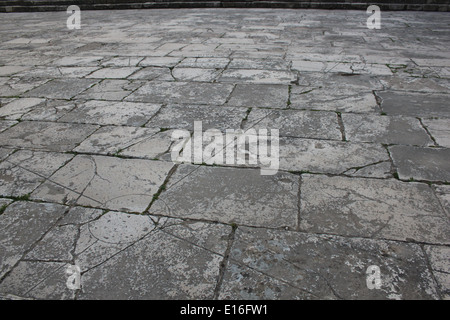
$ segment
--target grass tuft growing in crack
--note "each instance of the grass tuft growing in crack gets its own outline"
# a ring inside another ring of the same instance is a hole
[[[5,204],[1,206],[0,209],[0,215],[2,215],[5,211],[8,206],[9,205]]]

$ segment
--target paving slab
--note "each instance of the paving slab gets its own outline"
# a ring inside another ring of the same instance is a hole
[[[296,81],[296,74],[292,72],[288,71],[269,70],[251,69],[230,69],[224,71],[218,81],[223,82],[241,83],[243,82],[248,83],[271,84],[290,84]]]
[[[419,93],[415,90],[411,90],[415,92],[404,92],[394,91],[377,92],[377,94],[381,99],[381,107],[384,112],[389,115],[401,115],[415,117],[450,117],[450,112],[446,106],[446,102],[449,98],[449,95],[438,94],[434,93]]]
[[[232,90],[233,86],[229,84],[211,83],[169,82],[154,82],[143,86],[126,98],[129,101],[142,102],[165,103],[194,104],[223,105]]]
[[[278,173],[272,176],[262,176],[259,170],[255,169],[225,168],[187,165],[180,165],[171,177],[164,191],[152,205],[149,211],[150,213],[179,218],[200,219],[256,226],[274,227],[295,227],[298,211],[298,177],[287,173]]]
[[[0,118],[11,120],[19,120],[26,113],[32,110],[37,106],[46,101],[45,99],[37,98],[19,98],[5,105],[0,108]]]
[[[174,164],[168,162],[131,159],[124,159],[115,157],[93,156],[79,155],[59,170],[30,196],[34,199],[81,205],[114,210],[121,210],[129,212],[144,212],[149,205]]]
[[[30,81],[23,82],[20,78],[9,77],[0,77],[0,96],[5,97],[16,97],[32,89],[44,84],[50,80],[48,79],[34,79]]]
[[[33,121],[23,121],[8,130],[1,133],[0,137],[3,146],[52,151],[57,151],[62,152],[67,151],[71,151],[80,143],[96,130],[100,127],[96,125],[60,123]]]
[[[17,121],[2,121],[4,120],[0,121],[0,133],[6,130],[12,126],[18,123]]]
[[[85,103],[81,103],[73,110],[58,120],[61,122],[76,123],[98,124],[103,125],[121,125],[136,126],[138,127],[143,125],[154,116],[159,109],[161,105],[146,103],[121,102],[94,100],[90,100]]]
[[[245,119],[247,109],[241,108],[227,108],[219,106],[207,105],[171,105],[163,106],[160,110],[146,125],[146,127],[153,127],[169,129],[182,129],[194,131],[194,121],[202,121],[202,130],[213,129],[225,130],[228,129],[239,129],[242,121]]]
[[[356,143],[335,141],[293,138],[280,138],[280,169],[290,171],[319,173],[342,174],[349,172],[354,172],[353,170],[377,165],[382,162],[390,160],[387,152],[381,145],[365,143]],[[370,173],[370,176],[385,177],[384,169]],[[360,174],[365,173],[362,170]]]
[[[68,154],[41,152],[25,150],[20,150],[11,155],[4,161],[0,165],[0,196],[19,197],[24,196],[30,193],[62,166],[71,159],[73,155]]]
[[[241,107],[272,108],[270,109],[283,109],[288,107],[289,93],[289,88],[287,85],[267,84],[237,84],[232,93],[226,105]]]
[[[27,97],[38,97],[58,99],[70,99],[74,97],[78,94],[92,86],[99,81],[95,79],[55,79],[57,80],[52,80],[30,91],[27,92],[22,96]]]
[[[236,231],[235,241],[230,253],[230,260],[225,273],[219,299],[255,299],[259,300],[298,299],[328,299],[332,300],[349,299],[436,299],[438,295],[432,276],[427,266],[427,261],[419,245],[395,242],[356,238],[351,239],[334,236],[314,235],[296,232],[242,227]],[[381,273],[381,286],[379,290],[369,290],[366,281],[366,269],[373,265],[379,266]]]
[[[418,180],[435,181],[450,182],[450,164],[448,160],[450,156],[450,149],[444,148],[424,148],[405,146],[393,146],[389,148],[395,166],[396,166],[400,179],[406,180],[413,179]]]
[[[345,134],[348,141],[365,142],[373,142],[385,144],[396,144],[422,146],[433,146],[434,142],[430,137],[417,118],[410,117],[396,116],[363,115],[355,114],[346,114],[342,114],[342,119],[345,130]]]
[[[424,125],[430,133],[435,140],[438,145],[443,147],[450,148],[450,118],[431,118],[429,119],[421,119]]]
[[[300,214],[300,230],[319,233],[328,233],[346,236],[355,236],[373,238],[447,244],[450,240],[448,231],[449,223],[448,218],[428,185],[426,184],[400,182],[396,180],[387,180],[335,177],[306,175],[302,176],[301,191],[302,196]]]
[[[244,129],[252,128],[257,130],[262,129],[267,129],[269,130],[278,129],[280,136],[284,137],[307,138],[323,139],[336,140],[341,141],[342,135],[338,121],[337,113],[331,112],[286,110],[252,109],[245,123]]]
[[[0,248],[2,259],[0,262],[0,278],[3,278],[38,240],[40,240],[65,213],[66,207],[56,204],[25,202],[17,202],[10,205],[0,217],[0,223],[2,231],[0,238]],[[27,230],[26,234],[22,230]]]
[[[447,300],[450,299],[450,270],[448,266],[448,261],[450,258],[450,250],[448,247],[438,246],[425,246],[425,251],[428,256],[432,270],[434,276],[438,284],[443,299]]]
[[[116,100],[120,101],[129,95],[135,90],[144,84],[139,81],[134,81],[115,79],[106,79],[85,91],[77,96],[77,99],[96,100]]]

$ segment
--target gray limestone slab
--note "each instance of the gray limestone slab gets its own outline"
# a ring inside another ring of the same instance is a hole
[[[19,120],[26,113],[34,109],[39,105],[46,101],[45,99],[37,98],[19,98],[5,105],[0,108],[0,118],[11,120]]]
[[[223,70],[217,69],[191,68],[175,67],[172,71],[173,78],[177,81],[189,81],[208,82],[212,82],[218,78],[221,74]]]
[[[126,98],[129,101],[143,102],[166,103],[195,104],[221,105],[224,104],[232,90],[233,86],[229,84],[212,83],[178,82],[153,82],[143,86]]]
[[[139,63],[139,66],[148,67],[173,67],[179,63],[182,59],[181,57],[147,57]]]
[[[428,256],[432,270],[439,287],[441,293],[441,297],[446,300],[450,299],[450,269],[448,265],[448,261],[450,260],[450,250],[448,247],[440,246],[425,246],[425,251]]]
[[[252,59],[236,58],[231,60],[230,64],[228,66],[229,69],[253,69],[276,70],[280,70],[285,71],[289,70],[289,62],[285,60],[277,59]]]
[[[449,95],[430,93],[404,92],[384,91],[386,92],[377,92],[377,94],[381,99],[381,107],[383,111],[389,115],[399,115],[415,117],[450,117],[450,112],[447,106]]]
[[[435,140],[438,145],[443,147],[450,148],[450,118],[430,118],[428,119],[421,119],[424,125],[430,133]]]
[[[16,150],[12,149],[9,149],[0,147],[0,161],[3,161],[5,159]]]
[[[279,172],[272,176],[262,176],[259,169],[250,169],[225,168],[187,165],[180,165],[170,179],[164,191],[150,208],[150,213],[179,218],[200,219],[256,226],[275,227],[295,227],[297,218],[298,190],[298,177],[292,174]]]
[[[0,96],[5,97],[16,97],[26,92],[44,84],[50,80],[47,79],[34,79],[29,81],[23,82],[20,78],[14,77],[13,78],[7,77],[0,77]]]
[[[34,107],[25,114],[21,116],[21,120],[47,121],[55,121],[57,120],[72,110],[76,107],[76,102],[64,100],[46,99],[44,102]]]
[[[100,56],[67,56],[56,60],[52,63],[52,65],[59,66],[98,66],[100,61],[104,58]]]
[[[418,119],[412,117],[392,116],[364,115],[343,113],[342,116],[346,137],[348,141],[365,142],[373,142],[385,144],[400,144],[405,145],[428,146],[434,145],[434,143],[425,130]]]
[[[20,150],[9,156],[8,159],[0,163],[0,194],[3,196],[11,196],[18,197],[26,195],[30,193],[34,190],[57,170],[72,158],[73,156],[68,154],[39,152],[35,152],[27,150]]]
[[[394,76],[390,77],[381,77],[380,80],[386,90],[401,91],[412,93],[416,92],[427,93],[442,93],[446,94],[450,93],[450,83],[445,79],[418,78],[416,77],[399,77]]]
[[[78,156],[51,176],[49,180],[38,188],[32,195],[33,199],[53,201],[61,203],[67,203],[106,209],[119,210],[130,212],[141,212],[145,211],[165,179],[174,164],[167,162],[99,156],[84,156]]]
[[[129,77],[129,79],[146,80],[152,80],[169,81],[173,81],[175,80],[172,74],[170,69],[165,67],[145,67],[136,72]]]
[[[218,81],[228,83],[247,83],[270,84],[290,84],[296,81],[296,74],[290,71],[269,70],[263,69],[226,69],[222,74]]]
[[[66,151],[70,151],[74,148],[96,130],[99,127],[95,125],[79,124],[57,123],[51,122],[29,121],[22,121],[15,126],[0,134],[0,140],[2,141],[2,145],[6,146],[24,148],[61,152]]]
[[[161,105],[146,103],[122,102],[94,100],[90,100],[85,103],[81,103],[73,110],[58,120],[61,122],[98,124],[103,125],[119,125],[136,126],[138,127],[143,125],[156,114]]]
[[[444,148],[423,148],[407,146],[391,146],[389,149],[398,172],[400,179],[405,180],[413,179],[418,180],[435,181],[450,182],[450,163],[448,160],[450,157],[450,149]]]
[[[246,115],[246,109],[240,108],[226,108],[218,106],[188,105],[169,105],[161,108],[161,109],[146,125],[146,127],[150,127],[178,129],[194,130],[194,121],[202,121],[202,130],[212,129],[212,128],[221,130],[232,129],[239,129],[242,121]]]
[[[49,231],[52,227],[65,213],[66,207],[56,204],[25,202],[17,202],[10,205],[0,217],[0,224],[2,231],[0,237],[0,250],[2,259],[0,261],[0,277],[3,278],[16,264],[35,243]],[[23,232],[25,230],[28,232]]]
[[[109,299],[212,299],[220,271],[220,265],[226,250],[228,238],[232,227],[198,222],[187,223],[170,219],[164,222],[160,221],[161,226],[156,226],[149,217],[110,212],[97,221],[90,224],[91,235],[97,238],[86,250],[81,253],[77,261],[82,270],[86,270],[81,277],[82,289],[79,295],[79,299],[90,299],[94,298]],[[113,238],[109,237],[114,229]]]
[[[342,174],[348,173],[353,174],[355,170],[375,166],[384,161],[389,161],[389,157],[387,151],[380,145],[376,144],[333,141],[309,139],[291,138],[280,138],[280,170],[297,171],[319,173]],[[368,172],[369,176],[374,176],[382,178],[386,175],[384,169],[376,168],[370,168],[373,170]],[[359,174],[365,174],[362,170]]]
[[[438,299],[438,294],[432,277],[427,266],[427,261],[419,245],[398,242],[320,235],[313,235],[297,232],[239,227],[235,236],[235,241],[230,253],[230,261],[226,269],[220,293],[219,299],[271,300],[286,299],[336,300],[347,299],[407,299]],[[381,285],[379,290],[370,290],[367,285],[367,269],[373,265],[379,266],[381,275]]]
[[[269,130],[278,129],[280,136],[285,137],[310,138],[320,139],[341,140],[342,136],[336,113],[332,112],[308,111],[284,110],[252,109],[245,123],[244,129],[267,129]]]
[[[6,130],[12,126],[18,123],[17,121],[9,120],[10,121],[6,120],[5,121],[1,120],[0,123],[0,133]]]
[[[57,79],[48,82],[30,91],[27,92],[22,96],[27,97],[37,97],[59,99],[70,99],[74,97],[78,94],[92,86],[98,82],[98,80],[92,79]]]
[[[435,188],[436,194],[438,197],[442,205],[449,215],[450,213],[450,186],[446,185],[437,185],[433,188]]]
[[[123,79],[128,77],[132,74],[139,70],[141,68],[135,67],[106,67],[101,69],[100,69],[86,76],[87,78],[104,79]]]
[[[1,66],[0,69],[0,77],[9,76],[21,72],[30,68],[31,67],[21,66],[10,66],[6,65],[8,66]]]
[[[232,93],[230,98],[227,103],[227,105],[241,107],[273,108],[274,109],[281,108],[279,109],[287,108],[287,105],[289,97],[289,86],[283,85],[248,84],[237,84]]]
[[[230,60],[227,58],[185,58],[179,63],[177,67],[190,68],[204,68],[223,69],[229,64]]]
[[[77,99],[96,100],[121,100],[132,93],[135,90],[140,87],[143,83],[139,81],[132,81],[120,79],[106,79],[85,91],[81,94],[77,96]]]
[[[330,177],[322,175],[302,175],[301,189],[300,228],[304,232],[328,233],[346,236],[352,236],[396,240],[448,244],[450,240],[449,226],[450,222],[428,184],[416,183],[407,183],[393,180],[366,179],[342,177]]]

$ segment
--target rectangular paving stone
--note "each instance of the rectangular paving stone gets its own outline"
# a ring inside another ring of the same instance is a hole
[[[0,147],[0,161],[3,161],[5,159],[16,150],[12,149],[9,149]]]
[[[18,123],[17,121],[9,120],[10,121],[6,120],[1,120],[0,123],[0,133],[6,130],[12,126]]]
[[[114,79],[106,79],[85,91],[77,96],[77,99],[96,100],[121,100],[132,93],[135,90],[140,87],[143,83],[139,81],[120,80]]]
[[[251,59],[233,58],[228,66],[229,69],[253,69],[276,70],[283,70],[288,71],[290,63],[288,61],[279,59]]]
[[[446,244],[450,243],[449,220],[429,186],[421,183],[407,183],[394,180],[367,179],[340,177],[330,177],[322,175],[303,175],[301,184],[300,230],[307,232],[328,233],[346,236],[352,236],[407,241],[411,241]]]
[[[418,78],[414,77],[400,77],[393,76],[389,77],[381,77],[380,80],[386,90],[399,91],[405,91],[411,93],[439,93],[446,94],[450,93],[450,86],[449,82],[445,79]]]
[[[289,87],[285,85],[249,84],[237,84],[232,93],[230,98],[227,103],[227,105],[241,107],[276,108],[282,109],[287,107],[289,96]]]
[[[257,130],[262,129],[267,129],[269,130],[278,129],[280,136],[285,137],[310,138],[337,140],[341,141],[342,137],[336,113],[332,112],[284,110],[252,109],[245,123],[244,129],[252,128]]]
[[[220,105],[224,104],[232,90],[233,86],[229,84],[212,83],[168,82],[153,82],[150,84],[146,84],[125,99],[129,101],[143,102],[164,103],[197,104]]]
[[[99,127],[95,125],[46,122],[32,121],[23,121],[6,131],[0,133],[0,138],[3,146],[34,149],[63,152],[72,150],[80,143],[84,140]]]
[[[173,78],[177,81],[189,81],[208,82],[212,82],[218,78],[221,74],[223,70],[217,69],[191,68],[175,67],[172,71]]]
[[[247,69],[226,69],[222,74],[218,81],[221,82],[244,83],[275,84],[290,84],[296,81],[296,76],[293,72],[287,71],[269,70]]]
[[[356,169],[374,167],[372,171],[367,169],[365,173],[371,176],[380,178],[387,177],[384,168],[379,169],[378,164],[385,161],[389,161],[389,157],[387,152],[382,146],[377,144],[344,142],[309,139],[291,138],[280,138],[280,170],[311,172],[316,173],[345,174],[353,174]],[[359,175],[365,172],[360,170]]]
[[[45,101],[45,99],[37,98],[20,98],[16,99],[0,108],[0,118],[11,120],[16,120],[20,119],[26,113],[30,111]]]
[[[389,115],[399,115],[415,117],[450,117],[450,112],[446,105],[450,95],[430,93],[418,93],[386,91],[384,92],[377,92],[377,94],[381,99],[381,107],[383,111]]]
[[[70,99],[74,97],[78,94],[87,89],[98,82],[98,80],[92,79],[72,79],[58,79],[50,81],[30,91],[27,92],[22,96],[27,97],[37,97],[59,99]]]
[[[238,227],[230,254],[230,260],[227,266],[218,299],[272,300],[285,299],[342,300],[340,299],[438,299],[437,291],[420,246],[406,243],[356,238],[345,238],[336,236],[316,235],[287,231]],[[377,290],[368,290],[366,269],[372,265],[379,266],[381,273],[381,287]]]
[[[227,129],[239,129],[242,121],[246,115],[246,109],[240,108],[226,108],[218,106],[188,105],[169,105],[161,108],[161,109],[146,125],[146,127],[166,128],[175,129],[185,129],[190,131],[194,131],[194,121],[201,121],[203,130],[212,129],[226,130]]]
[[[131,75],[128,79],[145,80],[149,80],[170,81],[175,81],[174,77],[173,77],[170,69],[165,67],[147,67],[143,68]]]
[[[443,147],[450,148],[450,118],[431,118],[429,119],[422,119],[422,122],[427,129],[435,140],[438,145]]]
[[[135,127],[115,126],[106,126],[101,128],[84,141],[76,148],[73,150],[76,152],[109,155],[115,155],[124,149],[150,138],[160,131],[160,129],[155,129]]]
[[[397,144],[423,146],[430,146],[435,144],[420,123],[418,119],[412,117],[394,116],[362,115],[357,114],[343,113],[342,118],[345,130],[346,137],[348,141],[365,142],[374,142],[386,144]]]
[[[298,176],[280,172],[272,176],[261,176],[260,170],[254,169],[223,168],[202,166],[180,165],[170,179],[164,191],[152,205],[149,213],[179,218],[197,219],[266,227],[294,227],[297,219],[298,187]]]
[[[0,77],[6,76],[10,76],[14,74],[18,73],[25,70],[29,69],[31,67],[23,66],[0,66]]]
[[[82,232],[79,243],[89,236],[89,229],[93,239],[82,246],[89,245],[79,256],[76,261],[84,272],[82,276],[82,289],[78,296],[81,300],[94,298],[113,299],[212,299],[220,272],[220,264],[225,254],[231,227],[218,224],[211,224],[200,222],[185,222],[173,219],[159,220],[160,226],[156,226],[148,216],[128,215],[119,212],[109,212],[98,220],[91,223]]]
[[[445,210],[446,210],[449,215],[450,213],[450,186],[446,185],[436,185],[434,186],[436,194]]]
[[[122,79],[126,78],[140,69],[141,68],[135,67],[107,67],[100,69],[86,76],[88,78],[113,79]]]
[[[107,67],[137,67],[137,65],[145,58],[143,57],[114,57],[102,62],[101,65]]]
[[[148,206],[152,200],[153,195],[157,193],[158,189],[163,183],[173,164],[167,162],[132,159],[123,159],[115,157],[93,156],[76,156],[73,160],[59,170],[45,183],[32,194],[33,199],[53,201],[61,203],[67,203],[106,209],[119,210],[130,212],[143,212]]]
[[[438,284],[440,291],[442,299],[448,300],[450,297],[450,269],[448,265],[448,261],[450,260],[450,248],[442,246],[424,246],[426,254],[428,255],[433,274]]]
[[[20,79],[15,77],[14,78],[2,77],[0,79],[0,96],[5,97],[17,97],[25,92],[44,84],[50,80],[47,79],[35,79],[25,82]]]
[[[47,121],[56,121],[76,107],[76,102],[64,100],[52,99],[46,99],[44,102],[34,107],[22,116],[21,115],[21,120]]]
[[[30,193],[34,190],[57,170],[71,159],[74,155],[57,153],[37,152],[26,150],[20,150],[9,156],[7,160],[0,163],[0,195],[11,197],[18,197],[26,195]]]
[[[56,60],[52,63],[52,65],[59,66],[98,66],[100,61],[105,57],[99,56],[67,56]]]
[[[227,58],[185,58],[179,63],[177,67],[188,68],[214,68],[223,69],[229,64],[230,60]]]
[[[86,123],[104,125],[116,125],[141,126],[145,124],[159,109],[161,105],[145,103],[121,102],[90,100],[85,103],[79,104],[75,109],[59,119],[60,122],[81,123]]]
[[[412,178],[416,180],[437,181],[450,182],[450,163],[448,160],[450,157],[450,149],[444,148],[423,148],[408,146],[391,146],[389,149],[395,166],[396,166],[400,179],[404,180],[408,180]]]
[[[64,215],[66,207],[56,204],[25,202],[15,202],[9,206],[0,217],[0,226],[2,231],[0,235],[0,251],[2,259],[0,261],[0,278],[3,278],[32,246],[35,243],[50,230],[54,223]]]
[[[41,79],[69,78],[82,78],[88,75],[98,69],[98,67],[63,67],[41,66],[37,66],[30,70],[23,71],[14,75],[25,80],[30,79],[36,78]]]
[[[182,59],[181,57],[147,57],[139,63],[139,66],[148,67],[173,67],[179,63]]]

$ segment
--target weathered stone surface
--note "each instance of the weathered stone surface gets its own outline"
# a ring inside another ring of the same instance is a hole
[[[87,78],[113,79],[122,79],[126,78],[132,74],[139,70],[139,68],[135,67],[106,67],[92,73],[87,76]]]
[[[410,146],[391,146],[389,149],[398,172],[400,179],[407,180],[411,178],[417,180],[437,181],[450,182],[450,163],[448,160],[450,157],[450,149],[409,147]]]
[[[85,91],[81,94],[76,97],[82,99],[107,100],[121,100],[132,93],[135,90],[140,87],[144,83],[137,81],[133,81],[113,79],[106,79]]]
[[[250,69],[230,69],[224,71],[219,79],[220,82],[226,82],[241,83],[243,82],[248,83],[271,84],[290,84],[296,80],[296,75],[289,71],[266,70]]]
[[[417,78],[415,77],[399,77],[391,76],[393,77],[380,78],[380,80],[386,89],[391,90],[408,92],[407,97],[409,93],[419,92],[426,93],[450,93],[450,85],[448,81],[444,79]],[[429,95],[424,97],[428,103],[430,99]],[[436,99],[442,99],[442,95],[436,95]],[[415,98],[422,99],[419,95]],[[403,94],[403,92],[399,92],[396,94]],[[433,101],[434,99],[430,100]]]
[[[16,78],[0,77],[0,96],[5,97],[15,97],[25,92],[41,85],[49,81],[48,79],[35,79],[31,81],[23,82],[20,78]]]
[[[183,58],[177,57],[147,57],[139,63],[139,66],[148,67],[146,66],[159,67],[173,67],[179,63],[182,59]]]
[[[35,243],[49,231],[52,227],[63,215],[67,208],[57,204],[53,204],[26,202],[17,202],[10,205],[0,217],[0,225],[2,231],[0,235],[0,251],[2,259],[0,261],[0,278],[3,278],[32,246]]]
[[[237,84],[233,91],[227,104],[231,106],[244,107],[270,108],[277,109],[282,109],[287,108],[287,104],[289,97],[289,93],[288,86],[284,85],[244,84]]]
[[[425,251],[429,258],[430,264],[433,271],[432,271],[438,284],[441,293],[441,297],[446,300],[450,299],[450,269],[448,265],[448,261],[450,260],[450,248],[441,246],[425,246]]]
[[[401,115],[415,117],[450,117],[450,111],[446,106],[449,96],[440,94],[430,93],[416,93],[418,90],[410,89],[415,93],[406,92],[393,92],[395,91],[378,92],[377,94],[381,99],[381,106],[383,111],[389,115]]]
[[[146,126],[150,127],[178,129],[194,130],[194,121],[202,121],[202,130],[212,129],[212,128],[221,130],[232,129],[239,129],[242,121],[246,115],[246,109],[240,108],[226,108],[218,106],[186,105],[169,105],[161,108],[160,112],[147,123]]]
[[[98,80],[92,79],[57,79],[48,82],[30,91],[27,92],[22,96],[27,97],[38,97],[58,99],[70,99],[74,97],[78,94],[87,89],[98,82]]]
[[[141,69],[130,76],[129,79],[146,80],[157,80],[155,79],[162,81],[173,81],[175,80],[169,68],[157,67],[147,67]]]
[[[178,67],[189,68],[206,68],[223,69],[229,64],[230,60],[226,58],[186,58],[178,64]],[[180,59],[178,58],[170,58],[173,59]]]
[[[412,240],[422,242],[448,244],[450,240],[450,234],[448,230],[450,223],[442,208],[428,185],[417,183],[406,183],[395,180],[387,180],[335,177],[329,177],[321,175],[303,175],[301,183],[300,229],[305,232],[328,233],[346,236],[357,236],[384,239],[399,240]]]
[[[172,70],[172,75],[175,80],[180,81],[189,81],[208,82],[212,82],[220,76],[222,72],[220,69],[214,69],[192,68],[185,68],[177,67]]]
[[[415,118],[397,116],[393,117],[387,116],[369,115],[343,114],[342,118],[345,129],[346,137],[348,141],[365,142],[374,142],[386,144],[397,144],[423,146],[432,146],[434,143],[421,125],[419,120]]]
[[[113,157],[95,156],[76,156],[73,160],[58,171],[32,194],[32,198],[63,203],[75,204],[114,210],[121,210],[130,212],[142,212],[146,209],[162,184],[173,165],[172,163],[156,161],[122,159]]]
[[[145,103],[121,102],[91,100],[77,106],[77,108],[64,116],[58,121],[62,122],[85,123],[107,125],[115,125],[140,126],[144,125],[159,109],[161,105]]]
[[[26,113],[33,109],[38,105],[44,102],[44,99],[34,98],[24,98],[22,99],[18,99],[11,102],[0,108],[0,118],[12,120],[16,120],[20,119]]]
[[[429,119],[422,119],[423,124],[428,130],[438,145],[443,147],[450,148],[450,119],[446,118],[436,119],[433,118]]]
[[[70,160],[73,156],[68,154],[54,153],[40,152],[25,150],[20,150],[9,156],[8,159],[0,163],[0,195],[5,196],[11,196],[18,197],[26,195],[30,193],[34,190],[64,164]]]
[[[0,69],[0,77],[6,76],[10,76],[14,74],[18,73],[27,69],[29,69],[29,67],[21,66],[1,66]]]
[[[46,99],[43,103],[35,107],[26,113],[22,117],[21,115],[21,120],[51,121],[55,121],[63,116],[76,107],[76,103],[71,101],[62,100]]]
[[[359,143],[306,139],[287,138],[280,138],[280,169],[284,170],[320,173],[344,174],[353,170],[378,164],[389,159],[387,151],[380,145],[375,144]],[[384,177],[385,173],[381,171],[377,177]]]
[[[450,213],[450,186],[446,185],[436,185],[435,188],[436,193],[444,208],[447,212],[449,215]]]
[[[278,173],[272,176],[261,176],[260,170],[252,169],[222,168],[186,165],[180,165],[177,170],[171,177],[165,190],[153,204],[150,209],[150,214],[159,214],[179,218],[200,219],[256,226],[275,227],[294,227],[296,223],[298,210],[297,206],[298,200],[298,177],[287,173]]]
[[[287,110],[279,110],[253,109],[250,113],[243,129],[253,128],[257,130],[262,129],[269,129],[267,130],[279,129],[280,136],[289,137],[341,140],[342,136],[336,113],[330,112],[322,112]]]
[[[142,87],[126,98],[126,100],[131,101],[143,102],[166,103],[193,104],[199,104],[220,105],[224,104],[232,90],[233,86],[228,84],[210,83],[212,84],[205,83],[175,82],[152,82],[152,84],[147,84]]]
[[[98,128],[96,125],[76,124],[30,121],[23,121],[6,131],[0,134],[0,140],[2,141],[2,145],[7,146],[42,150],[53,151],[70,151]]]
[[[186,223],[170,219],[163,221],[161,227],[154,226],[150,217],[125,215],[121,213],[108,213],[99,220],[91,224],[91,235],[96,237],[87,249],[81,253],[77,262],[85,272],[82,277],[82,290],[79,296],[80,299],[188,299],[212,299],[220,271],[219,267],[225,253],[228,235],[231,231],[231,227],[215,224],[197,223]],[[114,225],[117,231],[113,233],[113,239],[109,238]]]
[[[17,123],[16,121],[0,121],[0,133],[6,130]]]
[[[230,254],[230,261],[226,269],[219,299],[375,299],[437,299],[437,294],[434,282],[427,266],[427,262],[419,245],[387,241],[379,241],[357,238],[350,239],[334,236],[324,236],[264,229],[255,229],[243,227],[236,231],[235,241]],[[366,283],[366,269],[372,265],[378,265],[381,271],[381,288],[377,290],[369,290]]]

